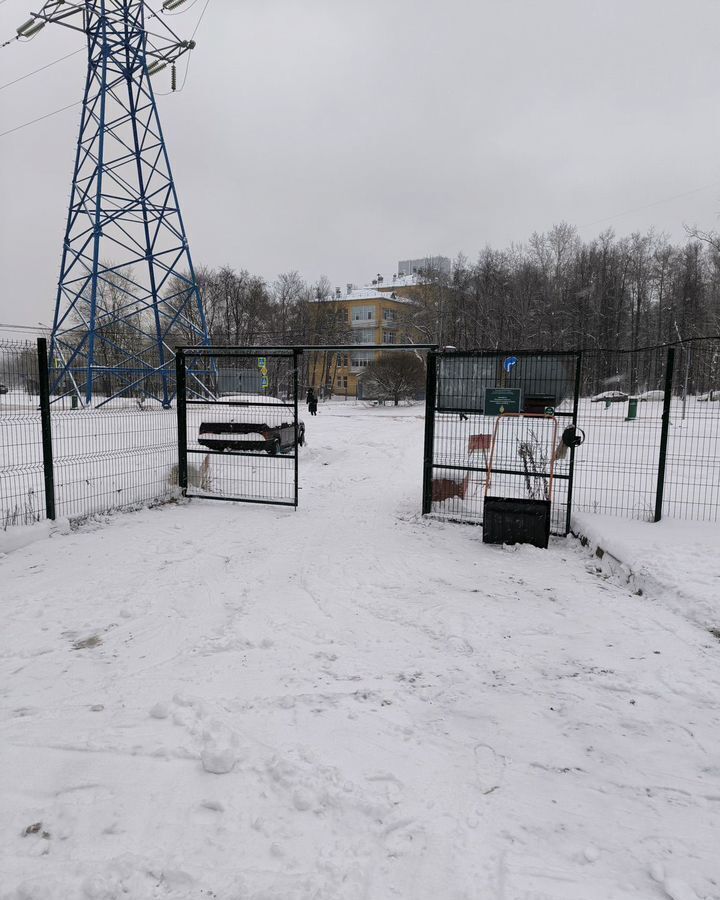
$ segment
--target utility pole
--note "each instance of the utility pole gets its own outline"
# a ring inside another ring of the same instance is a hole
[[[175,62],[195,47],[194,41],[182,41],[143,0],[50,0],[17,30],[18,37],[29,38],[51,22],[86,34],[88,62],[52,330],[49,364],[51,393],[57,393],[66,383],[88,405],[93,402],[98,378],[112,385],[111,396],[132,392],[154,397],[167,409],[174,394],[173,347],[177,344],[208,344],[207,327],[150,77],[170,65],[175,90]],[[164,0],[163,9],[174,9],[185,0]],[[152,36],[146,29],[146,18],[153,18]]]

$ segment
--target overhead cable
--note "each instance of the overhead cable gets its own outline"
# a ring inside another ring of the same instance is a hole
[[[4,84],[0,85],[0,90],[4,89],[30,77],[33,75],[38,73],[81,52],[84,52],[86,48],[82,47],[66,55],[35,70]]]
[[[83,101],[77,101],[73,103],[34,119],[15,127],[0,133],[0,137],[5,136],[58,114],[62,112],[81,105]]]

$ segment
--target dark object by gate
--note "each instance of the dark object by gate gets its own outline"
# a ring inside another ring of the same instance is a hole
[[[549,540],[551,511],[551,500],[512,498],[486,497],[484,501],[483,530],[483,543],[503,544],[528,543],[543,549],[547,548]]]
[[[548,546],[551,523],[554,478],[557,455],[557,419],[553,416],[519,413],[506,413],[497,418],[493,432],[486,475],[483,510],[483,542],[504,544],[529,543],[544,549]],[[522,459],[523,471],[514,473],[508,463],[516,454]],[[494,483],[508,493],[504,496],[491,496],[489,492]],[[526,491],[527,496],[517,497],[517,489]],[[497,465],[498,476],[494,478]]]

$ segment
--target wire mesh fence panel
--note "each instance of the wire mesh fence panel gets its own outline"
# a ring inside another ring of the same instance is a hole
[[[574,509],[581,511],[623,516],[650,521],[660,512],[670,517],[717,521],[720,511],[720,399],[713,387],[718,385],[720,369],[720,341],[707,340],[679,346],[672,355],[666,346],[633,352],[601,352],[585,354],[583,361],[583,395],[579,403],[578,421],[587,438],[576,459]],[[664,409],[667,413],[667,454],[661,453]],[[658,489],[664,485],[662,507],[657,507]]]
[[[188,350],[181,360],[183,384],[181,420],[184,434],[179,453],[186,462],[186,496],[297,506],[297,486],[298,446],[304,442],[304,425],[297,417],[297,354],[261,349],[222,348],[203,350]]]
[[[0,530],[13,526],[31,524],[45,518],[45,499],[43,469],[43,452],[37,356],[37,349],[35,343],[2,339],[0,343]]]
[[[710,339],[705,341],[689,342],[676,349],[664,481],[662,514],[674,518],[702,521],[720,521],[720,340]]]
[[[174,495],[178,488],[177,443],[177,422],[175,409],[164,409],[157,400],[147,400],[140,406],[134,400],[117,398],[113,404],[91,409],[63,409],[53,406],[51,415],[53,438],[56,508],[58,516],[77,518],[166,499]]]
[[[502,413],[553,414],[557,417],[559,435],[573,421],[576,385],[579,374],[579,354],[451,353],[437,355],[436,387],[433,410],[427,409],[432,419],[431,477],[425,483],[431,496],[426,498],[425,509],[437,517],[482,524],[486,477],[495,424]],[[527,497],[526,466],[531,464],[526,453],[528,441],[511,441],[503,451],[504,457],[496,485],[511,496]],[[567,533],[573,452],[566,452],[556,459],[552,511],[552,532],[558,534]],[[558,448],[553,446],[546,451],[552,455]]]
[[[667,351],[663,348],[633,353],[617,352],[584,353],[582,371],[582,394],[578,409],[578,425],[585,432],[586,440],[576,455],[573,508],[577,511],[626,516],[649,521],[654,518],[662,427]]]

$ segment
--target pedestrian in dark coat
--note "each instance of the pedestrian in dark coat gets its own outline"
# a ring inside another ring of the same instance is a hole
[[[317,397],[314,392],[312,386],[308,391],[307,396],[307,400],[308,408],[310,415],[317,415],[317,408],[318,402]]]

